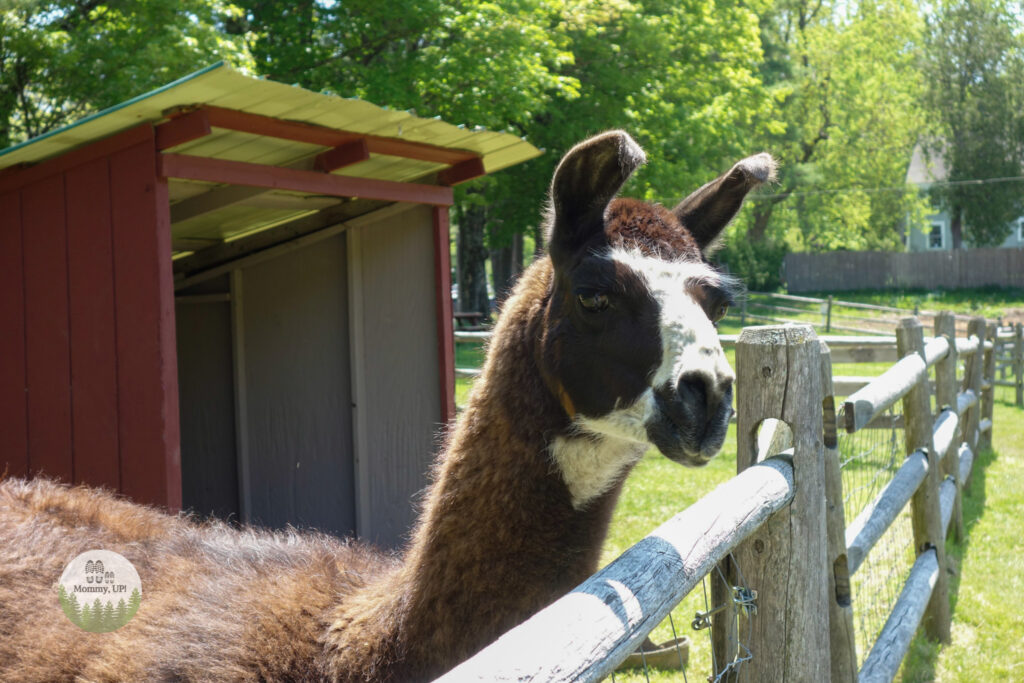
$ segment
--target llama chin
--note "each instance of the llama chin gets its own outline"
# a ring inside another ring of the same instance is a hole
[[[505,303],[470,399],[437,458],[416,527],[401,558],[322,534],[242,529],[167,515],[95,489],[65,486],[45,479],[0,481],[0,650],[0,680],[207,681],[299,680],[424,682],[441,675],[580,583],[595,571],[615,501],[630,470],[651,445],[682,464],[703,465],[721,445],[731,412],[732,377],[714,327],[728,306],[735,285],[708,266],[705,257],[750,190],[773,177],[774,163],[765,153],[745,159],[671,208],[615,196],[646,156],[629,134],[612,130],[582,142],[564,155],[553,176],[548,217],[549,254],[528,268]],[[139,571],[147,596],[132,621],[116,632],[98,635],[79,632],[60,610],[39,604],[68,558],[94,546],[123,554]]]

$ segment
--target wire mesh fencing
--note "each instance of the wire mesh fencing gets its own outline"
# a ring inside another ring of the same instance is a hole
[[[757,612],[757,592],[750,588],[732,553],[726,559],[737,570],[735,580],[730,582],[719,566],[701,580],[701,586],[687,595],[654,632],[642,648],[628,658],[608,679],[616,683],[657,683],[676,681],[687,683],[691,680],[712,683],[735,680],[754,655],[749,645],[751,637],[751,619]],[[735,623],[736,639],[727,645],[736,655],[719,671],[713,674],[716,658],[711,626],[711,618],[725,606],[714,604],[709,584],[711,580],[719,580],[729,585]],[[672,639],[655,646],[658,634],[667,635],[670,631]]]
[[[883,535],[851,579],[851,587],[858,662],[860,666],[892,611],[915,559],[910,507],[908,505]],[[875,424],[851,434],[841,431],[838,440],[845,519],[850,523],[871,503],[892,479],[906,457],[902,407],[898,403],[875,419]],[[840,414],[840,424],[845,422]]]

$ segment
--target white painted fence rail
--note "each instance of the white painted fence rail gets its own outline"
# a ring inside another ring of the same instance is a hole
[[[466,662],[436,680],[440,683],[463,683],[467,681],[597,681],[610,674],[721,559],[777,511],[788,505],[794,494],[793,468],[786,456],[778,456],[749,468],[670,519],[580,586],[505,635]]]

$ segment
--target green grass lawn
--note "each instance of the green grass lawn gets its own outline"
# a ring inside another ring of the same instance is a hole
[[[946,550],[952,570],[950,588],[953,611],[952,642],[941,648],[919,633],[904,664],[901,680],[905,682],[952,681],[1024,681],[1024,618],[1018,597],[1024,589],[1024,487],[1024,411],[1013,406],[1011,388],[998,388],[994,410],[993,449],[981,454],[974,466],[971,484],[964,498],[965,543],[958,545],[948,540]]]
[[[972,484],[965,492],[964,513],[967,536],[964,544],[947,543],[947,556],[951,561],[952,643],[940,647],[918,634],[897,680],[918,682],[933,681],[1024,681],[1024,619],[1018,597],[1024,587],[1024,446],[1024,410],[1014,407],[1012,389],[996,388],[993,449],[980,454],[975,463]],[[731,428],[722,453],[703,469],[685,468],[650,450],[625,484],[601,557],[604,565],[672,516],[735,475],[735,428]],[[689,681],[703,681],[711,670],[709,631],[694,631],[690,626],[696,612],[708,608],[700,585],[672,611],[672,622],[667,620],[650,635],[655,642],[669,641],[674,633],[691,637]],[[1015,300],[992,292],[978,307],[968,302],[969,296],[950,292],[938,303],[922,303],[922,308],[946,308],[995,316],[999,311],[987,307],[1024,307],[1024,292],[1017,292]],[[484,354],[480,344],[457,344],[456,367],[478,367]],[[679,672],[617,673],[616,681],[682,681]],[[834,374],[877,375],[890,365],[886,363],[836,365]],[[871,293],[872,303],[907,306],[907,294],[890,295]],[[458,379],[457,403],[465,403],[472,380]],[[724,320],[719,330],[724,334],[739,334],[738,321]],[[731,364],[735,360],[731,349],[727,351]],[[858,652],[860,661],[868,653]],[[867,295],[852,300],[869,300]],[[854,594],[854,611],[859,606]]]

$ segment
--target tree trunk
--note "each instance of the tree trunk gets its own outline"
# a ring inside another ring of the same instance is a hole
[[[487,250],[484,243],[486,216],[486,210],[484,206],[470,205],[464,207],[459,218],[457,236],[457,264],[458,308],[459,312],[478,312],[489,318],[489,304],[487,292],[486,269]]]
[[[951,247],[954,251],[960,249],[962,245],[962,209],[958,206],[954,206],[951,211],[951,221],[950,226],[952,243]]]
[[[523,236],[520,232],[512,235],[512,242],[508,245],[490,249],[490,255],[492,267],[493,287],[496,299],[499,303],[505,299],[514,286],[522,270],[523,256]]]
[[[747,232],[747,239],[753,243],[762,243],[764,239],[774,207],[775,202],[771,201],[757,204],[753,209],[753,221]]]

